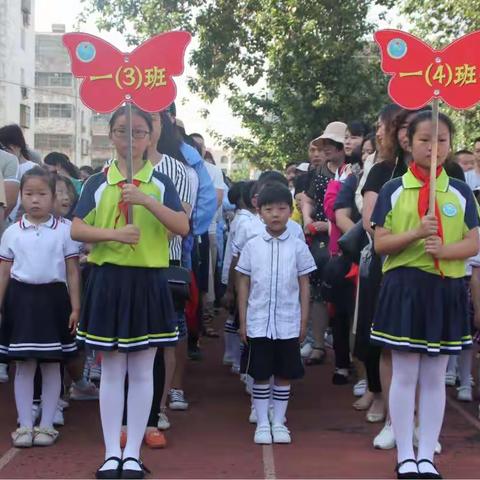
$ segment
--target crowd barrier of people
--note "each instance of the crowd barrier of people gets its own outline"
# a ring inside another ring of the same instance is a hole
[[[463,149],[453,154],[454,126],[449,118],[441,113],[439,121],[435,215],[428,214],[432,140],[432,112],[427,108],[412,112],[391,104],[381,109],[375,129],[359,120],[331,122],[308,146],[306,161],[259,173],[258,178],[232,182],[216,164],[200,133],[187,134],[173,104],[166,111],[150,114],[133,107],[132,126],[133,182],[127,183],[128,135],[125,107],[113,112],[108,129],[115,156],[96,170],[84,165],[79,170],[63,152],[51,152],[42,159],[28,147],[18,125],[0,127],[0,204],[3,231],[0,244],[0,382],[7,382],[13,374],[18,427],[11,434],[14,447],[50,446],[60,439],[57,427],[65,423],[63,412],[73,401],[99,400],[106,459],[96,472],[96,478],[143,478],[146,470],[140,455],[142,443],[151,448],[166,448],[165,430],[170,429],[169,410],[189,410],[185,381],[188,361],[202,361],[202,336],[218,338],[222,327],[225,349],[222,361],[243,382],[252,402],[248,421],[255,425],[253,440],[256,444],[292,443],[292,434],[287,425],[287,409],[293,381],[303,378],[307,367],[322,376],[329,348],[333,357],[332,384],[352,386],[353,408],[365,413],[365,420],[382,426],[372,442],[375,449],[397,449],[397,478],[441,478],[433,459],[442,449],[439,439],[445,409],[446,386],[458,386],[457,401],[473,402],[473,347],[480,323],[480,264],[479,245],[480,137],[474,141],[473,150]]]

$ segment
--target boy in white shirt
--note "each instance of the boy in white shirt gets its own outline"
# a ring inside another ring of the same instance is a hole
[[[246,372],[254,378],[253,399],[257,416],[257,426],[254,439],[256,444],[291,443],[290,433],[284,422],[290,391],[290,381],[304,377],[304,371],[300,355],[300,344],[305,334],[308,317],[309,297],[309,273],[317,268],[306,244],[292,234],[286,227],[292,210],[292,198],[287,186],[275,183],[262,188],[257,200],[257,207],[266,227],[264,232],[250,239],[243,248],[236,269],[238,273],[237,289],[241,339],[250,347]],[[271,427],[269,422],[268,413],[270,394],[270,378],[274,375],[273,400],[274,413]]]

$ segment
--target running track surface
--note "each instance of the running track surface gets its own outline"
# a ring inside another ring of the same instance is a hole
[[[331,358],[325,365],[308,367],[305,379],[294,386],[288,413],[288,423],[293,439],[292,445],[257,446],[253,442],[254,427],[248,423],[249,399],[237,377],[221,364],[223,343],[220,339],[204,339],[202,343],[204,358],[202,362],[189,362],[188,368],[187,397],[190,402],[190,410],[186,412],[168,412],[173,427],[166,433],[168,446],[165,450],[151,450],[143,448],[143,460],[152,472],[151,478],[394,478],[395,451],[382,451],[373,449],[372,440],[382,424],[366,424],[364,413],[354,411],[351,407],[353,399],[351,386],[333,386],[330,382],[332,370]],[[16,414],[13,399],[12,381],[0,385],[0,478],[94,478],[94,472],[103,460],[103,447],[97,402],[72,402],[65,412],[66,425],[60,428],[61,435],[57,444],[49,448],[15,449],[11,447],[10,433],[15,427]],[[445,423],[441,438],[443,453],[437,457],[437,464],[446,478],[480,478],[480,426],[476,412],[478,402],[461,405],[453,399],[453,389],[450,389]]]

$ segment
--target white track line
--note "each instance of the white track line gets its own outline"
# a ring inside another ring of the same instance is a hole
[[[20,449],[11,447],[1,458],[0,456],[0,470],[2,470],[20,451]]]
[[[276,476],[274,458],[273,446],[271,445],[263,445],[262,449],[263,453],[264,478],[270,480],[275,480]]]

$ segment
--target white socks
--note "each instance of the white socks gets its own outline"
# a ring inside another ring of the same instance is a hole
[[[29,360],[17,362],[15,379],[14,384],[14,391],[20,427],[33,428],[32,410],[34,389],[34,380],[37,362],[34,358]],[[43,428],[53,428],[53,420],[60,395],[61,385],[60,364],[57,362],[40,363],[42,375],[42,415],[40,425]]]
[[[156,352],[156,348],[149,349],[126,354],[117,352],[105,352],[102,359],[102,373],[100,385],[100,409],[102,425],[106,450],[105,459],[113,456],[121,458],[120,437],[124,405],[125,379],[128,370],[129,384],[127,402],[127,442],[122,458],[133,457],[139,459],[140,449],[147,424],[153,397],[153,366]],[[141,470],[137,462],[129,461],[124,465],[124,469],[135,470]],[[101,470],[117,469],[117,463],[113,461],[105,462]]]
[[[425,459],[433,461],[434,452],[443,421],[445,406],[445,376],[448,358],[445,354],[435,357],[392,350],[392,363],[393,371],[389,399],[390,414],[397,444],[397,454],[398,462],[415,458],[413,447],[413,436],[416,386],[419,382],[419,406],[418,410],[419,428],[419,444],[417,460]],[[419,467],[419,472],[434,472],[433,466],[423,461]],[[412,470],[412,464],[408,463],[405,467],[400,469],[400,473]]]
[[[57,362],[53,363],[41,363],[40,365],[42,380],[42,390],[41,401],[42,409],[40,425],[41,428],[53,428],[53,421],[60,396],[61,390],[61,384],[60,363]]]
[[[415,458],[413,447],[414,415],[415,407],[415,394],[418,377],[420,358],[420,354],[401,352],[392,349],[392,379],[389,397],[389,410],[397,446],[397,458],[399,463],[405,460]],[[408,464],[404,467],[412,467],[412,465]]]
[[[14,391],[16,404],[20,427],[33,428],[32,410],[34,390],[34,379],[37,363],[34,359],[24,361],[20,361],[16,362],[16,370],[14,384]]]
[[[122,421],[124,406],[125,380],[127,369],[127,354],[116,352],[104,352],[102,359],[102,374],[101,376],[99,398],[101,420],[105,446],[105,459],[113,456],[121,458],[122,454],[120,446],[120,438]],[[107,461],[100,470],[108,470],[118,468],[116,461]]]
[[[419,379],[419,389],[420,387],[418,418],[419,422],[419,428],[418,460],[425,459],[433,461],[434,455],[434,451],[441,429],[444,417],[446,396],[446,390],[444,381],[448,359],[447,355],[441,355],[437,357],[422,356],[420,364]],[[426,462],[419,465],[419,470],[421,473],[434,471],[432,466]]]
[[[147,425],[153,398],[153,368],[156,351],[156,348],[149,348],[149,349],[136,352],[128,353],[127,359],[128,365],[128,385],[127,408],[127,443],[123,453],[123,458],[132,457],[138,459],[140,458],[140,450]],[[136,462],[130,461],[124,465],[123,469],[140,470],[140,466]]]
[[[274,385],[273,390],[273,408],[274,414],[273,421],[273,425],[283,425],[290,395],[290,385],[284,386],[280,386]]]
[[[270,384],[253,384],[252,392],[252,396],[253,404],[255,408],[257,417],[257,427],[262,426],[269,425],[268,411],[269,407],[270,399]]]

